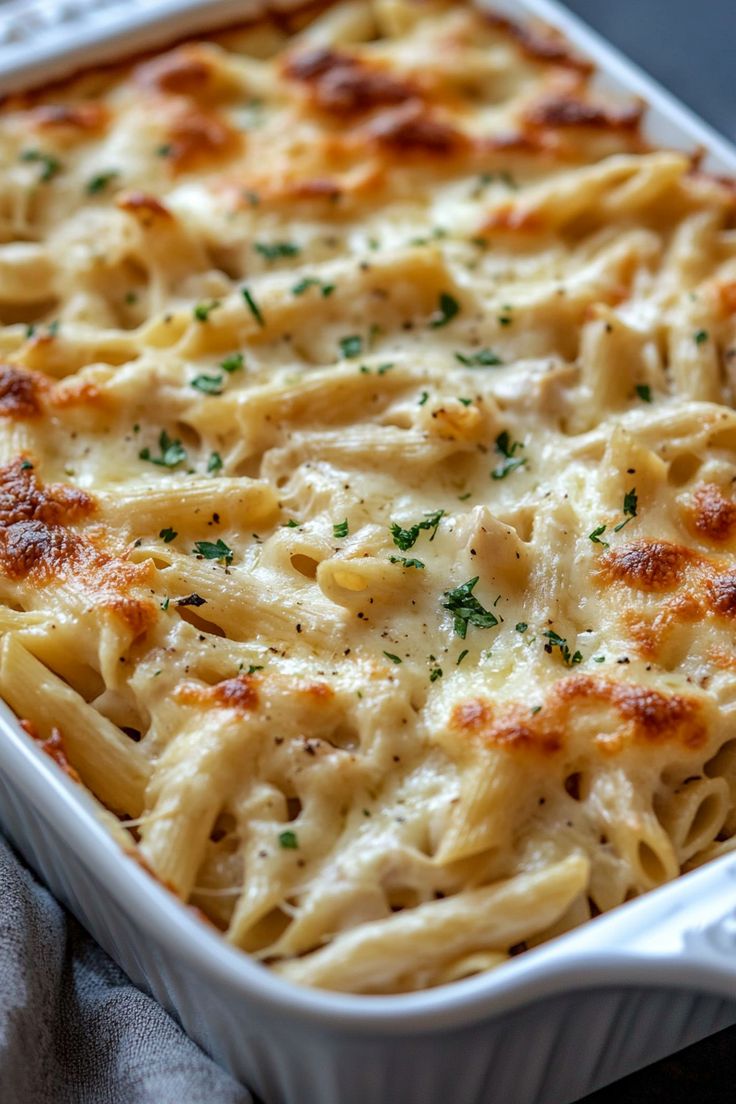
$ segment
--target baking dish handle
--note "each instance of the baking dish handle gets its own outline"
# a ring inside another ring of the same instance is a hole
[[[632,982],[648,982],[709,991],[736,1000],[736,854],[732,853],[627,906],[621,910],[620,919],[613,912],[610,919],[618,921],[611,945],[618,945]]]

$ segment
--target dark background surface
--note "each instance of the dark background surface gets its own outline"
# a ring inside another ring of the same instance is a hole
[[[728,138],[736,140],[736,0],[567,0],[567,6]],[[586,1098],[584,1104],[736,1104],[736,1028],[729,1029]]]

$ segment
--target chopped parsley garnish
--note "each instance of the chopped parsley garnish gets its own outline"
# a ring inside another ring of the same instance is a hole
[[[472,492],[467,492],[465,493],[457,496],[459,501],[464,501],[468,500],[471,496]]]
[[[104,191],[113,180],[119,176],[118,170],[110,170],[110,171],[98,174],[92,177],[88,182],[86,188],[87,193],[91,195],[95,195]]]
[[[305,277],[291,288],[293,295],[299,296],[305,293],[309,288],[314,287],[320,288],[322,297],[325,298],[329,297],[335,290],[336,285],[323,282],[317,278],[313,277]]]
[[[464,639],[469,625],[481,628],[489,628],[499,624],[498,620],[494,614],[484,608],[472,592],[480,577],[476,577],[450,591],[444,592],[447,601],[442,603],[442,607],[450,611],[453,615],[453,625],[456,635]]]
[[[423,391],[417,405],[424,406],[427,401],[429,397],[429,391]]]
[[[128,291],[125,296],[125,301],[126,305],[134,305],[138,300],[138,294],[133,291]]]
[[[382,364],[377,367],[377,374],[380,376],[384,375],[393,369],[395,365],[393,362],[387,362]]]
[[[582,661],[582,654],[578,651],[571,653],[566,639],[560,636],[552,630],[543,631],[542,635],[547,638],[548,643],[544,645],[544,650],[550,655],[554,648],[559,648],[562,659],[566,666],[570,667],[578,664]]]
[[[491,477],[495,480],[501,480],[509,474],[527,463],[526,458],[515,455],[519,449],[524,448],[524,444],[519,441],[512,442],[507,431],[504,431],[497,436],[495,443],[497,451],[506,459],[491,472]]]
[[[264,669],[263,665],[258,665],[250,664],[246,673],[246,674],[251,675],[260,670]]]
[[[349,524],[347,519],[333,525],[333,537],[336,539],[342,539],[348,536],[349,530]]]
[[[293,830],[285,830],[279,834],[278,838],[281,849],[298,849],[299,845],[297,835]]]
[[[221,305],[219,300],[212,300],[208,303],[199,303],[194,306],[193,311],[193,317],[200,322],[207,322],[209,318],[210,313]]]
[[[400,657],[394,654],[384,651],[383,654],[387,658],[394,664],[401,664],[402,662]]]
[[[159,532],[159,536],[165,543],[169,543],[175,539],[179,535],[176,531],[171,528],[164,528]]]
[[[147,446],[139,452],[139,458],[157,465],[168,468],[175,468],[178,464],[187,459],[187,453],[180,440],[169,438],[167,431],[162,429],[159,438],[160,456],[153,456]]]
[[[707,341],[709,336],[708,331],[701,329],[695,332],[693,336],[694,340],[697,345],[701,345]]]
[[[191,380],[191,386],[195,389],[205,394],[212,395],[218,395],[222,394],[223,386],[223,376],[212,376],[205,374],[200,374]]]
[[[402,551],[407,551],[413,547],[422,530],[432,530],[430,541],[434,540],[441,519],[444,515],[445,511],[442,509],[425,515],[425,519],[407,529],[402,528],[398,523],[392,523],[390,529],[394,544]]]
[[[163,158],[167,158],[171,156],[173,152],[173,145],[169,143],[165,143],[158,146],[155,151],[156,156]]]
[[[223,461],[219,452],[213,451],[208,458],[207,467],[207,472],[213,474],[220,471],[223,466]]]
[[[244,358],[242,353],[237,352],[227,356],[219,363],[219,367],[226,372],[230,374],[243,369],[244,365]]]
[[[293,519],[289,519],[287,522],[283,523],[282,527],[295,528],[299,528],[299,522]]]
[[[430,683],[433,683],[439,679],[443,677],[443,672],[442,668],[438,666],[435,666],[430,669],[429,676]]]
[[[625,516],[624,520],[614,527],[614,532],[619,532],[633,518],[637,516],[638,500],[636,489],[632,488],[631,490],[625,493],[623,505],[623,512]]]
[[[341,355],[346,358],[353,358],[358,356],[362,353],[363,347],[363,338],[359,335],[350,335],[340,339],[339,344]]]
[[[442,292],[439,297],[438,308],[431,317],[429,322],[430,328],[439,328],[444,326],[457,316],[460,310],[460,305],[454,297],[446,292]]]
[[[594,656],[593,658],[593,662],[600,663],[601,663],[605,662],[605,658],[607,658],[603,655],[598,655],[600,656]]]
[[[249,289],[245,286],[241,291],[243,298],[249,309],[253,317],[259,326],[263,327],[265,323],[263,316]]]
[[[528,624],[524,622],[520,622],[516,624],[515,629],[518,633],[522,633],[526,631],[528,627]]]
[[[468,649],[464,649],[459,655],[456,661],[456,666],[460,665],[469,653]]]
[[[650,403],[652,402],[651,387],[647,384],[637,384],[635,388],[636,394],[643,402]]]
[[[392,564],[398,563],[407,568],[424,569],[425,565],[423,562],[415,558],[411,558],[399,557],[392,555],[388,558]]]
[[[287,241],[271,242],[255,242],[254,247],[255,251],[269,261],[283,258],[287,258],[297,256],[301,251],[299,246],[292,242]]]
[[[503,364],[503,361],[491,348],[485,347],[475,353],[469,354],[464,354],[456,351],[454,354],[456,360],[463,365],[467,367],[484,367],[499,366]]]
[[[510,313],[513,309],[512,305],[506,304],[501,308],[504,313],[498,316],[498,321],[501,326],[506,326],[511,325],[513,320]]]
[[[605,524],[597,527],[588,535],[589,540],[595,544],[601,545],[605,547],[610,547],[607,541],[601,539],[601,538],[607,527]]]
[[[35,148],[31,148],[22,151],[20,155],[20,160],[26,162],[32,162],[40,164],[42,168],[39,180],[44,183],[50,182],[61,170],[62,166],[61,162],[53,155]]]
[[[208,560],[218,560],[228,564],[232,563],[233,556],[233,552],[222,539],[218,539],[216,542],[204,541],[195,542],[195,549],[197,554]]]

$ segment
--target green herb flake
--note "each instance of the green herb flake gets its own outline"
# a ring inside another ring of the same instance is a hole
[[[406,568],[424,569],[425,565],[423,562],[417,559],[413,558],[408,559],[404,557],[399,557],[392,555],[388,558],[392,564],[400,564]]]
[[[139,298],[137,293],[133,291],[128,291],[124,298],[126,305],[133,305],[137,303]]]
[[[215,396],[222,394],[224,380],[222,376],[212,376],[205,374],[200,374],[191,381],[191,387],[197,390],[204,394]]]
[[[298,838],[296,833],[292,830],[285,830],[279,834],[278,838],[280,847],[287,850],[294,850],[299,848]]]
[[[203,323],[208,321],[212,311],[216,309],[221,305],[219,300],[212,300],[207,303],[199,303],[194,306],[193,311],[193,317],[198,321]]]
[[[459,314],[460,310],[460,304],[453,296],[446,292],[442,292],[439,296],[438,305],[437,309],[431,317],[429,322],[430,328],[436,329],[445,326]]]
[[[168,468],[175,468],[178,464],[187,459],[187,453],[180,440],[169,438],[167,431],[162,429],[159,438],[160,455],[154,457],[147,446],[139,452],[139,458],[157,465]]]
[[[607,658],[603,655],[598,655],[600,656],[596,656],[592,657],[594,662],[599,664],[605,662],[605,658]]]
[[[170,598],[167,596],[160,604],[160,608],[165,612],[169,607],[170,602]]]
[[[492,479],[497,480],[503,479],[512,472],[527,464],[527,458],[515,455],[519,449],[524,449],[524,444],[519,441],[512,442],[507,431],[503,431],[497,437],[495,443],[497,451],[506,459],[491,472]]]
[[[222,539],[218,539],[216,542],[204,541],[195,542],[195,550],[197,554],[208,560],[216,560],[221,561],[227,565],[231,563],[233,558],[233,552]]]
[[[363,338],[359,335],[350,335],[340,339],[339,344],[341,355],[346,358],[354,358],[362,354],[363,346]]]
[[[343,539],[348,536],[349,530],[349,524],[347,519],[333,525],[333,535],[334,539]]]
[[[582,654],[578,651],[571,653],[567,640],[552,630],[543,631],[542,635],[547,638],[548,643],[544,645],[544,650],[550,655],[554,648],[558,648],[562,659],[566,666],[570,667],[579,664],[582,660]]]
[[[20,155],[20,160],[24,162],[33,163],[37,163],[43,167],[39,178],[40,182],[47,183],[51,181],[62,169],[62,164],[59,159],[53,155],[41,150],[35,148],[31,148],[22,151]]]
[[[221,470],[223,466],[223,461],[221,456],[218,451],[213,451],[208,458],[207,467],[207,473],[214,474]]]
[[[472,398],[458,397],[457,401],[466,407],[472,404]]]
[[[434,541],[441,518],[444,516],[445,511],[441,509],[434,512],[426,514],[424,520],[406,529],[402,528],[398,523],[392,523],[390,529],[394,544],[402,551],[408,551],[416,542],[421,531],[433,531],[429,541]]]
[[[638,500],[636,489],[632,488],[631,490],[625,493],[623,505],[623,512],[625,516],[624,520],[614,527],[614,532],[618,532],[634,518],[637,516]]]
[[[453,613],[453,625],[456,635],[464,639],[466,637],[468,625],[472,625],[479,628],[491,628],[499,623],[495,615],[484,608],[472,592],[480,577],[476,577],[450,591],[444,592],[447,601],[442,603],[442,607]]]
[[[518,633],[523,633],[528,629],[528,624],[524,622],[520,622],[516,624],[515,629]]]
[[[536,705],[531,708],[531,712],[533,716],[537,714],[541,711],[542,707],[541,705]]]
[[[265,326],[265,320],[251,292],[247,287],[244,287],[240,290],[244,300],[257,324],[262,327]]]
[[[429,397],[429,392],[425,390],[426,391],[422,391],[421,396],[418,402],[418,405],[421,406],[425,405]]]
[[[86,190],[89,195],[96,195],[106,190],[107,188],[119,175],[116,169],[94,175],[88,182],[86,186]]]
[[[638,397],[644,402],[651,403],[652,401],[651,387],[647,384],[636,384],[635,390]]]
[[[251,675],[256,672],[264,669],[263,665],[258,665],[250,664],[246,673],[246,674]]]
[[[607,527],[605,524],[597,527],[588,535],[588,539],[595,544],[598,544],[604,547],[610,547],[607,541],[601,539],[601,538]]]
[[[171,156],[173,152],[173,145],[170,143],[165,143],[158,146],[155,150],[156,157],[167,158]]]
[[[429,676],[430,683],[433,683],[439,679],[443,677],[443,672],[442,668],[438,666],[435,666],[430,669]]]
[[[491,348],[485,347],[472,354],[466,354],[456,351],[454,354],[456,360],[465,367],[494,367],[503,365],[503,361]]]
[[[456,666],[460,665],[469,653],[468,649],[464,649],[459,655],[456,662]]]
[[[300,296],[306,292],[311,287],[321,287],[321,281],[314,277],[304,277],[294,285],[291,290],[294,296]]]
[[[33,470],[33,463],[27,459],[24,459],[21,463],[20,467],[22,471]]]
[[[228,374],[232,374],[243,369],[244,365],[244,356],[240,351],[227,356],[219,363],[219,367]]]
[[[176,531],[171,528],[164,528],[159,532],[159,536],[165,543],[169,543],[175,539],[179,535]]]
[[[703,329],[699,329],[694,333],[693,338],[696,344],[699,346],[703,344],[707,341],[709,336],[708,331]]]
[[[321,293],[323,298],[327,298],[331,296],[336,289],[336,285],[332,284],[323,284],[321,288]]]
[[[459,501],[464,501],[468,500],[471,496],[472,492],[467,492],[465,493],[457,496]]]
[[[398,665],[402,663],[402,659],[398,656],[394,654],[384,651],[383,655],[393,663]]]
[[[381,376],[386,374],[394,368],[395,366],[393,362],[388,362],[382,364],[378,366],[377,370],[377,374]]]
[[[287,522],[283,523],[282,527],[295,528],[299,528],[299,522],[293,519],[289,519]]]
[[[271,242],[273,243],[261,242],[255,242],[254,247],[255,251],[267,260],[271,261],[284,258],[296,257],[302,251],[294,242],[284,241]]]

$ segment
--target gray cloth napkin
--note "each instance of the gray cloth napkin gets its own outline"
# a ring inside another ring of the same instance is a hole
[[[79,925],[34,878],[0,836],[0,1101],[4,1104],[252,1104],[253,1097],[208,1058],[155,1001],[138,990]]]

